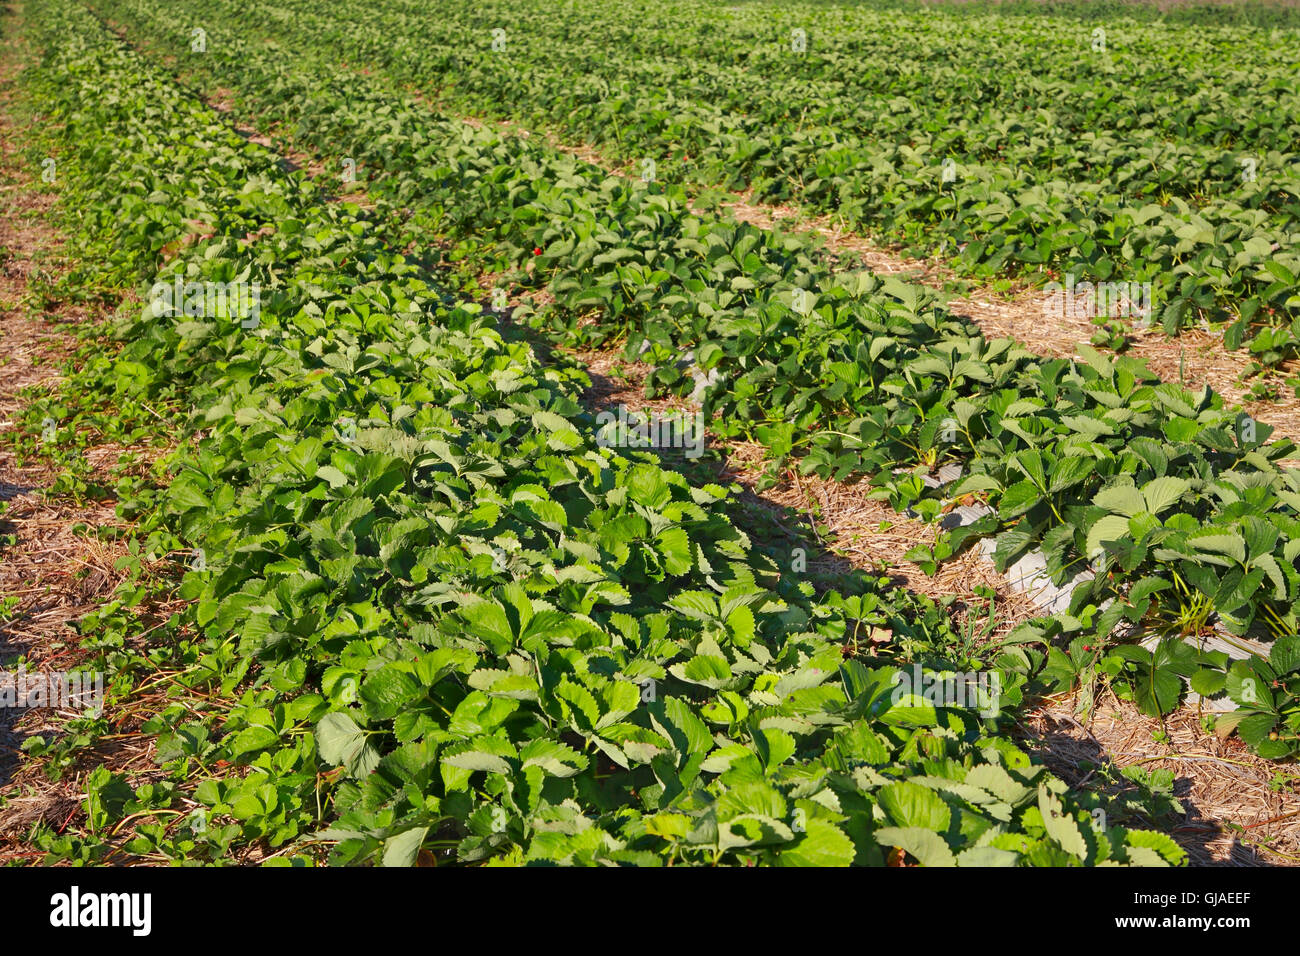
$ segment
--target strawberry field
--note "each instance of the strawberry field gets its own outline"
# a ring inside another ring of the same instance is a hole
[[[1045,708],[1062,707],[1080,727],[1107,700],[1157,736],[1186,718],[1220,763],[1254,767],[1276,801],[1232,834],[1300,815],[1300,612],[1300,375],[1300,32],[1268,7],[1160,17],[1143,8],[991,10],[885,3],[452,2],[279,0],[250,9],[231,0],[22,0],[0,20],[12,73],[7,111],[19,192],[49,197],[39,216],[60,238],[61,258],[6,304],[6,336],[24,320],[65,337],[59,377],[24,387],[0,435],[6,483],[60,503],[83,566],[112,571],[54,616],[24,523],[0,545],[5,669],[102,673],[103,701],[23,716],[0,792],[0,840],[14,863],[279,865],[1177,866],[1189,863],[1187,813],[1165,766],[1066,773],[1031,730]],[[993,331],[953,301],[973,289],[1084,297],[1113,288],[1150,290],[1141,315],[1097,311],[1067,356]],[[893,550],[837,535],[834,501],[850,501],[908,540]],[[1235,375],[1233,396],[1186,372],[1187,350],[1199,341]],[[1287,833],[1270,831],[1251,851],[1295,863]],[[1174,376],[1145,355],[1178,355]],[[846,233],[877,251],[856,259]],[[812,487],[823,503],[787,507]]]

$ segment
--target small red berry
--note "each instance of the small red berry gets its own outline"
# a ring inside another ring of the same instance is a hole
[[[536,256],[540,256],[542,253],[542,249],[536,246],[532,253]]]

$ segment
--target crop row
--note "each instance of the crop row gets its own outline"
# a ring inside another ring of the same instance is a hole
[[[1247,342],[1261,364],[1270,365],[1295,352],[1300,261],[1295,252],[1300,221],[1300,157],[1296,153],[1295,91],[1287,58],[1253,34],[1225,33],[1229,47],[1252,59],[1252,71],[1236,69],[1182,31],[1130,36],[1132,67],[1159,50],[1160,78],[1102,68],[1078,27],[1078,50],[1032,24],[1012,33],[1004,20],[962,43],[916,14],[838,27],[829,17],[809,53],[782,50],[783,37],[808,11],[759,14],[749,32],[733,33],[726,18],[690,5],[644,27],[636,3],[594,13],[601,29],[578,30],[568,8],[510,5],[493,16],[478,5],[456,6],[432,19],[412,5],[343,3],[326,10],[309,0],[293,0],[273,6],[269,33],[295,51],[323,47],[464,110],[514,117],[599,144],[621,160],[654,160],[657,176],[751,190],[758,201],[796,201],[867,231],[949,254],[977,276],[1027,270],[1155,284],[1159,320],[1170,333],[1205,319],[1230,322],[1224,334],[1231,349]],[[865,72],[868,91],[852,85],[864,58],[889,59],[906,78],[895,84],[890,66]],[[909,68],[916,46],[950,62]],[[1034,76],[1023,89],[1001,89],[995,76]],[[1173,68],[1170,59],[1216,62],[1215,69]],[[1013,70],[991,58],[990,46],[1021,60]],[[888,49],[860,40],[873,24]],[[191,23],[200,23],[218,8],[191,8]],[[694,36],[677,55],[670,52],[682,35]]]
[[[176,825],[140,827],[128,852],[211,859],[254,841],[278,848],[304,835],[334,843],[333,860],[405,863],[452,846],[463,862],[880,864],[896,848],[927,864],[1157,863],[1183,856],[1165,835],[1104,826],[1010,742],[990,735],[977,706],[950,706],[903,683],[907,672],[931,682],[953,676],[851,655],[850,627],[942,628],[933,608],[858,577],[855,592],[816,595],[732,525],[724,489],[695,486],[646,457],[601,448],[577,399],[584,376],[540,361],[532,349],[441,288],[406,246],[409,223],[383,202],[373,214],[328,198],[271,152],[240,137],[199,101],[66,0],[34,0],[25,7],[44,61],[23,78],[59,136],[62,199],[87,214],[68,219],[87,248],[110,251],[114,274],[137,274],[147,304],[121,323],[122,352],[89,363],[72,385],[123,399],[182,400],[193,409],[191,440],[174,453],[170,486],[129,504],[149,551],[200,551],[179,592],[193,603],[154,640],[176,640],[192,659],[179,684],[219,686],[226,704],[205,714],[178,703],[149,721],[166,775],[115,801],[119,814],[165,803],[183,782],[203,807]],[[210,282],[255,288],[258,312],[159,308],[160,289],[200,289]],[[92,640],[131,625],[128,607],[106,606],[82,625]],[[244,773],[213,775],[225,760],[248,768]],[[96,786],[122,786],[105,771]]]
[[[1018,30],[997,18],[956,35],[944,15],[877,21],[818,14],[798,5],[736,14],[697,4],[603,10],[592,29],[575,29],[588,10],[482,4],[456,6],[434,21],[415,2],[342,6],[337,17],[327,17],[309,0],[283,0],[271,8],[278,24],[325,36],[365,62],[377,61],[414,81],[435,72],[452,90],[517,94],[505,101],[532,107],[545,101],[536,86],[565,71],[608,94],[671,86],[673,103],[712,105],[751,121],[763,119],[777,142],[797,127],[823,138],[829,129],[886,144],[918,128],[939,136],[931,152],[970,162],[1001,162],[1008,138],[979,136],[995,117],[1014,116],[1007,124],[1035,150],[1026,164],[1074,181],[1084,169],[1100,170],[1128,195],[1146,194],[1162,181],[1141,152],[1163,146],[1162,158],[1179,173],[1168,178],[1166,190],[1190,199],[1204,191],[1235,191],[1242,180],[1231,147],[1277,153],[1277,172],[1295,174],[1283,160],[1297,149],[1294,113],[1300,99],[1285,73],[1294,52],[1256,36],[1226,31],[1212,39],[1166,30],[1114,31],[1111,55],[1091,56],[1089,32],[1078,28],[1051,37],[1041,24]],[[1119,135],[1130,150],[1126,159],[1101,151],[1096,133]],[[802,22],[808,43],[802,52],[790,49]],[[619,51],[618,58],[592,56],[595,49]],[[479,90],[492,74],[504,86]],[[1197,69],[1170,70],[1189,58]],[[1294,198],[1282,191],[1271,197],[1284,204]],[[378,28],[388,30],[388,43],[377,42]],[[1257,69],[1240,69],[1245,56]]]

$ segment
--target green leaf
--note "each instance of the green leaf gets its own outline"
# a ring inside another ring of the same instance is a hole
[[[296,443],[287,453],[285,457],[289,464],[303,477],[313,477],[317,470],[317,462],[325,449],[322,442],[316,438],[308,437]]]
[[[956,865],[960,867],[1015,867],[1019,859],[1017,854],[1007,850],[986,846],[974,846],[964,850],[956,857]]]
[[[1070,854],[1082,860],[1088,857],[1088,846],[1078,826],[1077,822],[1062,806],[1059,798],[1044,786],[1039,786],[1038,807],[1048,836]]]
[[[880,844],[900,848],[920,862],[923,866],[934,867],[953,867],[957,865],[957,861],[948,845],[940,835],[932,830],[915,827],[900,828],[887,827],[875,830],[873,835]]]
[[[1097,520],[1089,530],[1086,542],[1087,557],[1092,558],[1104,552],[1103,544],[1121,542],[1129,538],[1129,522],[1126,517],[1119,515],[1105,515]]]
[[[949,807],[933,790],[909,781],[902,781],[881,787],[877,794],[882,807],[894,823],[902,827],[917,827],[944,832],[948,827],[951,815]]]
[[[383,867],[411,867],[415,862],[420,848],[428,832],[428,827],[409,829],[389,838],[385,842],[382,863]]]
[[[1169,713],[1177,707],[1183,688],[1182,678],[1170,667],[1154,662],[1138,665],[1138,670],[1133,679],[1134,701],[1141,710],[1150,716],[1158,716]]]
[[[1147,849],[1153,851],[1163,865],[1181,866],[1187,859],[1187,852],[1167,834],[1151,830],[1130,830],[1125,836],[1126,847]]]
[[[806,820],[805,831],[797,842],[781,850],[775,859],[780,866],[820,867],[846,867],[852,864],[856,855],[856,849],[852,840],[833,824],[817,816]]]
[[[570,777],[585,770],[590,762],[586,756],[561,743],[538,738],[524,745],[518,753],[524,767],[538,766],[549,775],[562,778]]]
[[[316,743],[322,758],[329,763],[336,765],[345,765],[350,772],[357,776],[364,776],[378,764],[380,755],[369,741],[368,736],[348,714],[336,711],[325,715],[317,725],[315,731]]]
[[[328,482],[332,488],[336,488],[343,487],[349,484],[349,480],[345,474],[337,468],[331,465],[323,465],[317,469],[315,476]]]
[[[1244,538],[1238,534],[1209,533],[1188,537],[1188,543],[1199,551],[1224,555],[1233,559],[1239,563],[1244,563],[1246,559],[1246,544]]]
[[[676,742],[685,753],[705,753],[713,747],[713,740],[706,725],[696,714],[687,702],[675,697],[669,697],[663,701],[663,713],[672,730],[665,730],[664,734]]]
[[[1004,491],[998,503],[1000,515],[1005,518],[1015,517],[1027,511],[1035,505],[1044,500],[1043,492],[1030,481],[1024,480],[1011,485]]]
[[[449,766],[472,771],[484,771],[492,773],[507,775],[511,772],[510,764],[501,756],[481,750],[470,749],[445,756],[441,762]]]
[[[1134,485],[1120,484],[1104,488],[1093,497],[1093,504],[1110,512],[1131,517],[1147,510],[1147,503],[1142,493]],[[1127,530],[1127,521],[1123,526]]]
[[[1277,721],[1275,715],[1268,713],[1254,713],[1241,719],[1236,728],[1242,741],[1253,748],[1257,748],[1268,739],[1270,733],[1275,729]]]
[[[1061,492],[1078,484],[1092,474],[1096,467],[1094,459],[1070,456],[1060,459],[1057,463],[1051,476],[1049,491],[1054,494]]]
[[[686,591],[680,593],[667,602],[667,606],[691,618],[705,621],[716,620],[720,612],[717,601],[712,595],[702,591]]]
[[[237,734],[229,748],[231,755],[237,757],[250,752],[267,748],[273,746],[279,739],[274,730],[265,726],[250,726],[245,728]]]
[[[515,637],[513,628],[504,607],[494,601],[482,600],[460,609],[460,615],[468,626],[468,632],[481,639],[499,653],[503,653],[514,645]]]
[[[1169,508],[1191,487],[1189,482],[1181,478],[1170,476],[1155,478],[1142,487],[1142,495],[1146,503],[1146,510],[1154,515],[1158,515]]]
[[[1035,449],[1031,449],[1016,454],[1011,460],[1011,465],[1024,473],[1029,480],[1039,489],[1045,491],[1048,487],[1046,468],[1043,458],[1039,451]]]
[[[716,689],[720,688],[731,680],[732,672],[725,658],[702,654],[694,657],[684,665],[677,665],[671,669],[673,674],[683,680]]]
[[[1277,675],[1286,675],[1300,667],[1300,635],[1284,635],[1276,639],[1270,652],[1269,662]]]
[[[1224,691],[1226,687],[1226,675],[1221,671],[1205,668],[1193,674],[1189,682],[1192,690],[1199,695],[1206,697],[1212,697]]]

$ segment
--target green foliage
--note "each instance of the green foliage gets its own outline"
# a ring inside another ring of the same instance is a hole
[[[954,6],[747,4],[735,9],[709,4],[678,4],[652,11],[632,2],[447,3],[435,19],[411,4],[290,0],[287,15],[259,28],[282,50],[365,64],[365,84],[387,76],[399,89],[415,85],[444,108],[556,130],[568,140],[595,145],[637,174],[651,158],[658,181],[748,191],[755,201],[798,204],[877,237],[946,257],[968,275],[1148,282],[1156,286],[1150,317],[1172,333],[1207,321],[1224,325],[1229,348],[1245,347],[1266,366],[1296,354],[1300,264],[1294,244],[1300,205],[1295,118],[1300,103],[1291,72],[1300,52],[1295,30],[1267,31],[1233,25],[1234,18],[1268,20],[1233,8],[1195,19],[1199,27],[1146,18],[1126,4],[1087,5],[1092,23],[1078,20],[1079,3],[1034,5],[1034,16],[973,15]],[[569,255],[574,236],[557,235],[538,243],[547,261]],[[631,254],[624,270],[635,277],[674,270]],[[237,3],[190,3],[189,9],[238,17]],[[742,293],[752,277],[748,265],[718,291]],[[588,305],[610,305],[607,292],[582,289]],[[493,49],[492,23],[506,25],[503,49]],[[572,23],[598,17],[600,31],[574,31]],[[191,21],[177,15],[178,39]]]
[[[173,690],[201,689],[211,703],[197,713],[178,702],[148,720],[164,778],[138,788],[104,769],[91,775],[86,806],[92,837],[35,835],[52,857],[91,861],[122,853],[221,863],[253,850],[268,863],[302,863],[323,842],[333,862],[407,865],[434,851],[463,863],[872,865],[897,848],[928,865],[1179,864],[1185,854],[1160,835],[1101,826],[1017,746],[995,735],[997,712],[902,684],[913,676],[946,689],[957,677],[919,662],[844,655],[861,621],[912,629],[923,648],[944,618],[931,606],[860,576],[852,593],[819,594],[755,548],[729,518],[733,501],[722,487],[692,484],[648,455],[621,456],[600,445],[577,397],[587,378],[568,365],[542,363],[532,348],[435,283],[419,258],[402,252],[410,233],[399,210],[331,202],[301,174],[286,174],[274,153],[243,139],[80,8],[63,0],[33,0],[46,60],[23,81],[41,99],[67,150],[65,201],[92,211],[78,225],[124,276],[261,283],[260,321],[251,328],[231,314],[164,315],[148,304],[119,324],[120,353],[87,364],[74,388],[190,408],[186,440],[168,460],[169,486],[130,507],[140,515],[128,586],[81,626],[119,664],[120,685],[155,649],[182,661]],[[118,649],[149,555],[181,555],[177,595],[188,602],[141,653]],[[153,816],[124,847],[111,844],[116,829],[135,816]],[[177,808],[181,787],[200,809]]]
[[[652,389],[693,390],[678,364],[688,349],[715,377],[702,396],[716,434],[758,439],[778,458],[798,456],[801,470],[840,480],[866,474],[895,508],[937,519],[944,497],[979,496],[998,511],[908,555],[929,572],[980,536],[994,534],[1000,568],[1039,547],[1058,585],[1093,567],[1054,627],[1070,635],[1085,629],[1100,643],[1122,624],[1193,636],[1216,620],[1232,632],[1295,633],[1300,475],[1280,464],[1294,452],[1290,441],[1270,442],[1271,428],[1225,406],[1220,396],[1160,383],[1139,361],[1107,358],[1083,346],[1081,361],[1041,360],[1008,340],[985,341],[973,325],[935,305],[931,293],[897,279],[834,271],[811,241],[691,213],[682,187],[612,177],[539,141],[440,119],[406,96],[376,82],[352,90],[345,105],[334,90],[351,75],[320,56],[318,34],[331,28],[306,15],[295,70],[287,71],[281,50],[245,39],[242,28],[212,31],[213,44],[191,67],[289,123],[296,141],[352,158],[376,172],[368,189],[408,206],[413,239],[427,229],[451,230],[461,243],[457,252],[487,268],[513,267],[521,285],[546,287],[556,301],[533,314],[524,306],[513,313],[570,344],[624,338],[630,354],[657,364]],[[155,42],[174,46],[189,20],[180,12],[133,21]],[[939,493],[925,486],[919,474],[951,460],[963,463],[967,475]],[[124,1],[114,7],[124,16],[149,0]],[[389,135],[394,116],[411,136]]]

